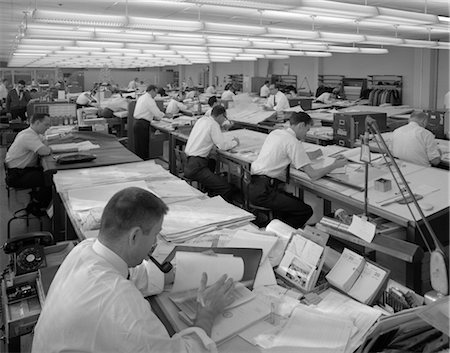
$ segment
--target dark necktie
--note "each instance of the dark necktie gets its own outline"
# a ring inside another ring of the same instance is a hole
[[[276,95],[274,95],[274,106],[276,106]]]

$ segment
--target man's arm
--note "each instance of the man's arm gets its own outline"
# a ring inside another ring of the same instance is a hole
[[[51,154],[51,148],[44,144],[35,152],[40,156],[46,156]]]
[[[338,156],[332,164],[328,166],[322,168],[316,169],[312,168],[310,164],[307,165],[303,167],[303,171],[313,180],[316,180],[326,175],[333,170],[344,166],[348,163],[346,158],[342,156]]]

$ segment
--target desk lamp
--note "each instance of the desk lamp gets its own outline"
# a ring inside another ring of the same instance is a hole
[[[366,134],[364,142],[368,148],[367,134],[370,132],[377,136],[376,141],[381,151],[384,151],[383,157],[398,188],[420,234],[430,254],[430,274],[431,286],[439,295],[448,295],[449,292],[448,267],[447,268],[448,258],[444,251],[444,249],[430,225],[417,201],[417,197],[413,193],[400,169],[381,134],[377,124],[376,120],[369,116],[366,116]],[[423,221],[431,241],[425,235],[414,215],[409,203],[413,202]],[[404,190],[400,185],[392,167],[393,165],[404,186]],[[366,170],[366,191],[367,189],[367,168]],[[379,146],[381,141],[383,149]],[[389,161],[385,158],[387,153]],[[365,203],[368,201],[366,196]],[[367,213],[367,205],[365,210]],[[431,248],[433,244],[434,249]]]

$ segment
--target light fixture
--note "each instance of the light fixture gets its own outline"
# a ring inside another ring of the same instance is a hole
[[[127,20],[125,16],[115,16],[95,14],[77,13],[55,11],[39,10],[35,9],[32,14],[31,19],[37,22],[50,23],[64,24],[83,25],[89,25],[111,27],[122,27],[126,25]]]
[[[362,18],[375,16],[378,14],[376,8],[372,6],[358,5],[332,1],[320,0],[301,0],[300,5],[292,11],[312,15],[325,15],[337,17],[350,18],[354,19],[358,18]]]
[[[238,24],[226,24],[222,23],[206,22],[204,25],[204,30],[210,32],[224,33],[231,34],[241,34],[245,33],[247,35],[258,35],[266,33],[266,28],[259,26],[253,26]]]
[[[394,9],[378,7],[378,15],[367,21],[376,21],[397,24],[399,25],[404,24],[420,25],[431,24],[435,24],[439,22],[438,16],[429,14],[406,11]]]
[[[326,41],[337,42],[348,43],[352,43],[361,42],[365,40],[365,38],[363,35],[355,34],[340,33],[326,32],[320,32],[320,38],[321,38]]]

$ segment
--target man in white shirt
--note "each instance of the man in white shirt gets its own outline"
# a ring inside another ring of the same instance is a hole
[[[9,91],[6,100],[6,109],[11,115],[11,119],[15,120],[19,118],[23,121],[27,121],[27,108],[28,102],[32,99],[29,91],[25,89],[25,80],[19,80],[15,88]]]
[[[235,90],[232,84],[230,83],[228,83],[225,87],[225,89],[221,96],[221,100],[224,101],[232,101],[234,96],[235,96]]]
[[[205,94],[210,96],[216,94],[216,90],[215,85],[210,85],[210,87],[209,85],[205,91]]]
[[[108,202],[103,212],[98,239],[90,238],[77,245],[68,255],[60,267],[53,280],[35,328],[32,353],[87,352],[97,353],[156,352],[174,353],[183,352],[216,352],[216,345],[210,338],[213,322],[226,306],[232,303],[231,292],[234,288],[234,282],[224,276],[212,286],[205,289],[207,279],[204,273],[198,295],[204,300],[198,306],[194,325],[170,337],[162,323],[153,312],[145,296],[162,292],[165,282],[170,283],[173,273],[164,274],[151,262],[147,260],[155,243],[168,207],[155,195],[144,189],[133,187],[118,192]]]
[[[392,152],[395,157],[420,165],[427,166],[431,163],[434,167],[439,164],[441,159],[441,152],[438,147],[434,134],[425,128],[428,122],[428,115],[423,112],[416,111],[411,114],[408,124],[394,130],[392,137]]]
[[[265,81],[264,85],[260,88],[260,97],[266,98],[269,97],[270,93],[269,86],[269,81]]]
[[[134,111],[134,117],[135,121],[133,130],[135,135],[135,154],[145,160],[149,160],[150,123],[153,120],[159,120],[164,117],[172,118],[172,114],[165,114],[160,111],[154,99],[157,93],[157,87],[154,85],[149,85],[145,94],[138,98]]]
[[[196,122],[189,136],[185,150],[188,158],[184,171],[185,177],[196,181],[202,184],[211,196],[220,195],[229,202],[236,196],[236,192],[226,179],[214,173],[215,165],[214,161],[207,158],[214,146],[222,150],[228,150],[234,148],[239,144],[239,140],[235,137],[232,139],[227,139],[223,134],[221,130],[221,126],[226,119],[226,111],[223,106],[219,105],[213,108],[210,116],[204,116]]]
[[[180,91],[176,97],[171,99],[168,104],[166,108],[166,114],[170,114],[174,115],[180,113],[180,112],[186,115],[193,116],[192,112],[188,110],[190,108],[186,105],[182,103],[185,98],[185,93]]]
[[[270,92],[270,95],[265,106],[264,107],[265,110],[274,110],[277,112],[281,112],[287,109],[289,109],[289,102],[285,94],[280,91],[278,86],[274,84],[270,84],[269,88]]]
[[[50,187],[46,185],[42,168],[40,168],[38,157],[48,155],[52,152],[44,140],[43,135],[47,129],[51,126],[51,120],[48,114],[36,113],[31,117],[30,127],[18,133],[14,141],[8,150],[5,159],[6,167],[8,168],[6,182],[10,187],[27,188],[37,188],[37,192],[32,195],[34,199],[29,207],[35,206],[35,210],[40,209],[45,209],[51,201],[52,196]]]
[[[287,177],[290,165],[297,169],[302,169],[312,180],[317,179],[327,174],[334,169],[346,165],[346,159],[340,156],[331,165],[315,170],[311,165],[311,159],[319,158],[322,154],[321,150],[306,152],[301,142],[312,125],[312,118],[304,112],[295,112],[290,115],[290,127],[284,130],[279,129],[271,132],[267,137],[256,160],[251,165],[252,180],[249,189],[249,197],[252,204],[269,208],[273,210],[275,217],[282,220],[296,229],[302,227],[313,214],[312,208],[301,200],[285,192],[279,188]]]
[[[136,76],[136,78],[133,79],[135,80],[130,81],[127,88],[129,90],[137,90],[139,87],[139,80]]]
[[[98,105],[95,96],[97,92],[96,89],[92,89],[91,91],[87,91],[83,92],[77,97],[76,104],[77,109],[84,107],[94,106]]]
[[[8,95],[8,91],[7,87],[8,81],[7,79],[3,79],[1,83],[0,84],[0,104],[1,104],[6,101],[7,95]],[[0,108],[1,110],[1,105]]]

